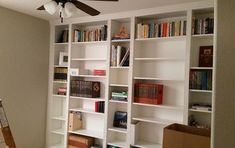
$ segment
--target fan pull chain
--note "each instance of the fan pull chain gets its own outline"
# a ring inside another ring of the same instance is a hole
[[[61,10],[60,13],[61,23],[63,23],[63,18]]]

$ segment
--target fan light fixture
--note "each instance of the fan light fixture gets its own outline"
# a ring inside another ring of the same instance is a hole
[[[58,10],[60,15],[61,21],[62,22],[63,22],[63,18],[71,17],[73,15],[77,12],[77,9],[79,9],[92,16],[95,16],[101,13],[97,10],[89,6],[84,3],[83,3],[78,0],[51,0],[40,7],[36,9],[39,10],[45,10],[50,14],[52,15],[55,14]],[[101,1],[112,2],[116,2],[119,0],[92,0],[95,1]]]

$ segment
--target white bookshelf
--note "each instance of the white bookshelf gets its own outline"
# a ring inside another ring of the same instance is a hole
[[[51,41],[48,104],[48,115],[46,148],[66,148],[68,144],[68,136],[71,134],[93,137],[96,144],[101,147],[106,148],[110,145],[120,148],[138,147],[139,148],[162,148],[163,132],[164,127],[172,123],[189,124],[189,116],[194,115],[199,122],[204,125],[211,126],[211,119],[214,111],[212,105],[212,111],[195,110],[191,108],[193,104],[200,102],[207,104],[213,104],[213,100],[214,90],[202,90],[189,87],[190,75],[190,70],[200,71],[204,71],[208,70],[214,73],[216,69],[216,64],[211,67],[198,67],[198,50],[200,46],[213,45],[215,34],[192,34],[192,17],[214,16],[213,3],[197,2],[199,3],[185,4],[184,8],[180,5],[170,6],[166,10],[158,8],[131,12],[124,16],[120,13],[107,15],[102,15],[93,19],[86,17],[79,19],[73,18],[65,20],[65,24],[55,21],[51,21]],[[148,23],[156,19],[158,23],[168,22],[180,20],[187,20],[187,26],[186,35],[167,37],[137,38],[136,28],[138,23]],[[162,104],[148,104],[135,101],[135,83],[158,84],[164,85]],[[97,81],[101,83],[100,97],[95,98],[72,96],[70,93],[71,80]],[[73,40],[73,34],[75,29],[84,30],[88,30],[103,26],[107,24],[107,40],[78,42]],[[121,46],[126,48],[130,48],[129,62],[129,66],[116,66],[111,64],[112,52],[112,46]],[[70,68],[85,69],[89,70],[88,74],[81,74],[77,76],[71,76],[67,73],[67,79],[63,81],[54,80],[54,68],[67,68],[69,73]],[[82,116],[82,128],[74,131],[68,131],[69,119],[68,114],[72,111],[81,112]],[[113,126],[114,115],[116,111],[127,112],[127,128],[121,128]],[[130,39],[112,39],[123,25],[130,35]],[[112,92],[123,92],[124,90],[128,93],[127,101],[112,100]],[[140,123],[139,132],[135,136],[138,140],[133,144],[131,141],[131,125],[138,123]],[[59,52],[68,52],[68,66],[59,65]],[[101,101],[105,103],[105,110],[103,114],[95,111],[95,103]],[[68,42],[57,42],[63,30],[68,29]],[[99,76],[92,74],[95,69],[106,70],[105,76]],[[58,95],[58,89],[63,87],[67,89],[66,95]]]

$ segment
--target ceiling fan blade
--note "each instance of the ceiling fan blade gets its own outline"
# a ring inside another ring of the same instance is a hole
[[[45,10],[44,5],[43,5],[38,8],[36,9],[39,10]]]
[[[83,3],[76,0],[73,0],[72,3],[79,9],[92,16],[94,16],[99,14],[101,13],[97,10]]]
[[[104,1],[111,2],[120,1],[118,0],[89,0],[92,1]]]

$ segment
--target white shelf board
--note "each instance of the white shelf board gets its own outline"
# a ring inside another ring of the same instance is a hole
[[[111,85],[110,83],[110,86],[121,87],[128,87],[128,85],[126,84],[116,84],[112,83]]]
[[[122,148],[126,148],[126,142],[124,141],[118,140],[115,140],[108,142],[108,145],[112,145],[113,146]]]
[[[105,44],[108,42],[106,41],[89,41],[85,42],[72,42],[72,45],[83,45],[96,44]]]
[[[104,58],[73,58],[70,60],[75,61],[106,61],[106,59]]]
[[[103,139],[103,131],[97,131],[82,129],[79,130],[71,131],[68,132],[71,133],[80,135],[92,137],[100,139]]]
[[[58,80],[54,80],[53,83],[63,84],[67,84],[67,81],[64,81],[60,80],[62,81]]]
[[[161,78],[147,77],[134,77],[134,79],[141,80],[151,80],[164,81],[176,81],[181,82],[179,81],[183,81],[185,80],[181,80],[177,79],[179,80],[175,79],[169,79]]]
[[[102,76],[94,75],[79,75],[74,77],[84,77],[87,78],[85,77],[90,78],[106,78],[106,76]]]
[[[105,101],[105,99],[103,98],[90,98],[82,97],[70,96],[70,99],[78,99],[92,101]]]
[[[111,66],[110,69],[129,69],[129,66]]]
[[[55,65],[53,66],[56,67],[68,68],[68,66]]]
[[[157,143],[155,143],[144,141],[137,141],[135,145],[132,145],[140,148],[162,148],[162,145]]]
[[[193,89],[188,90],[191,92],[205,93],[212,93],[212,90],[205,90]]]
[[[215,35],[213,34],[196,34],[191,36],[194,38],[200,38],[209,37],[213,37]]]
[[[196,70],[213,70],[213,67],[192,67],[189,69]]]
[[[56,116],[52,117],[53,120],[57,120],[64,121],[66,120],[64,116]]]
[[[63,42],[61,43],[54,43],[54,45],[68,45],[68,42]]]
[[[135,41],[150,41],[163,40],[179,40],[186,39],[186,36],[174,36],[172,37],[161,37],[149,38],[145,38],[135,39]]]
[[[97,115],[104,116],[104,113],[95,112],[95,111],[89,109],[79,108],[73,108],[68,110],[73,111],[78,111],[84,113],[92,114]]]
[[[118,43],[121,42],[130,42],[130,39],[117,39],[115,40],[115,39],[110,41],[113,43],[118,42]]]
[[[110,103],[114,103],[127,104],[128,102],[127,101],[123,101],[113,100],[109,100]]]
[[[179,106],[167,105],[157,105],[151,104],[137,103],[135,102],[132,104],[142,106],[153,107],[166,109],[175,110],[182,110],[185,108],[183,106]]]
[[[64,95],[60,95],[54,94],[52,96],[54,97],[65,98],[67,97]]]
[[[170,120],[158,118],[152,117],[146,117],[142,116],[144,117],[134,117],[132,118],[133,120],[145,122],[158,124],[167,125],[174,123],[182,123],[182,122]]]
[[[200,110],[193,109],[189,109],[189,111],[196,112],[204,113],[208,113],[211,114],[212,112],[213,111]]]
[[[58,143],[60,144],[56,144],[49,147],[50,148],[64,148],[65,147],[64,144]]]
[[[186,59],[178,58],[150,58],[144,57],[146,58],[134,58],[134,60],[139,61],[183,61]]]
[[[126,133],[125,134],[127,133],[127,129],[124,128],[112,127],[107,129],[110,131],[122,133]]]
[[[58,130],[53,130],[51,131],[52,133],[61,135],[65,135],[65,130],[63,129],[56,129]]]

